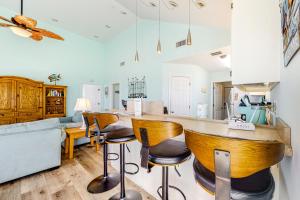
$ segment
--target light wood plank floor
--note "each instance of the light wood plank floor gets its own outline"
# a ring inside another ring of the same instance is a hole
[[[0,185],[0,200],[106,200],[113,195],[120,191],[120,185],[108,192],[94,195],[87,192],[86,187],[91,180],[101,174],[103,169],[102,158],[102,150],[96,153],[94,148],[90,148],[85,146],[81,146],[73,152],[75,156],[74,160],[67,160],[64,154],[62,156],[62,164],[60,168],[50,171],[46,171]],[[132,189],[138,191],[142,194],[144,200],[154,200],[156,199],[140,188],[131,181],[126,178],[126,189]],[[112,171],[113,170],[110,166],[108,170]]]

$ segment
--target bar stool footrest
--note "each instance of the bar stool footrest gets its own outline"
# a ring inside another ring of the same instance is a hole
[[[115,153],[108,153],[107,156],[109,157],[111,155],[116,156],[116,158],[109,158],[106,160],[110,161],[114,161],[119,160],[119,154]]]
[[[179,192],[182,196],[184,200],[186,200],[186,197],[182,190],[181,190],[178,188],[174,186],[170,185],[169,184],[169,188],[173,189]],[[158,186],[157,192],[161,199],[162,199],[162,195],[160,191],[161,189],[162,191],[162,186],[160,186],[159,188]]]
[[[126,170],[125,168],[125,173],[130,175],[134,175],[138,173],[140,169],[138,165],[134,163],[125,163],[125,167],[127,165],[131,165],[136,167],[138,169],[136,171],[132,172],[126,171]]]

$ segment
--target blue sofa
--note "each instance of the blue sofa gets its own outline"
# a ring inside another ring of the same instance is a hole
[[[61,144],[65,138],[65,134],[60,124],[59,119],[48,119],[39,121],[0,126],[0,150],[1,154],[0,159],[0,184],[12,180],[38,172],[52,168],[57,167],[61,165]]]

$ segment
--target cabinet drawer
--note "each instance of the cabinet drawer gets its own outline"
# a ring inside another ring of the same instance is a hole
[[[18,118],[16,119],[17,123],[21,123],[30,122],[41,120],[41,118],[37,117],[30,117],[32,118],[26,117],[21,117],[23,118]]]
[[[41,117],[42,117],[42,114],[41,113],[37,113],[23,112],[19,112],[18,115],[20,117],[31,117],[29,118],[34,117],[38,117],[36,118]]]
[[[10,117],[14,117],[15,115],[15,113],[13,112],[0,112],[0,117],[3,118],[1,117],[5,118]]]
[[[0,117],[0,125],[3,125],[12,124],[16,123],[16,119],[14,118],[4,118]]]

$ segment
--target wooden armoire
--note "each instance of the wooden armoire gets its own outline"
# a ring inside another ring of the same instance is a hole
[[[0,125],[32,121],[43,119],[43,82],[34,81],[26,78],[10,76],[0,76]]]

